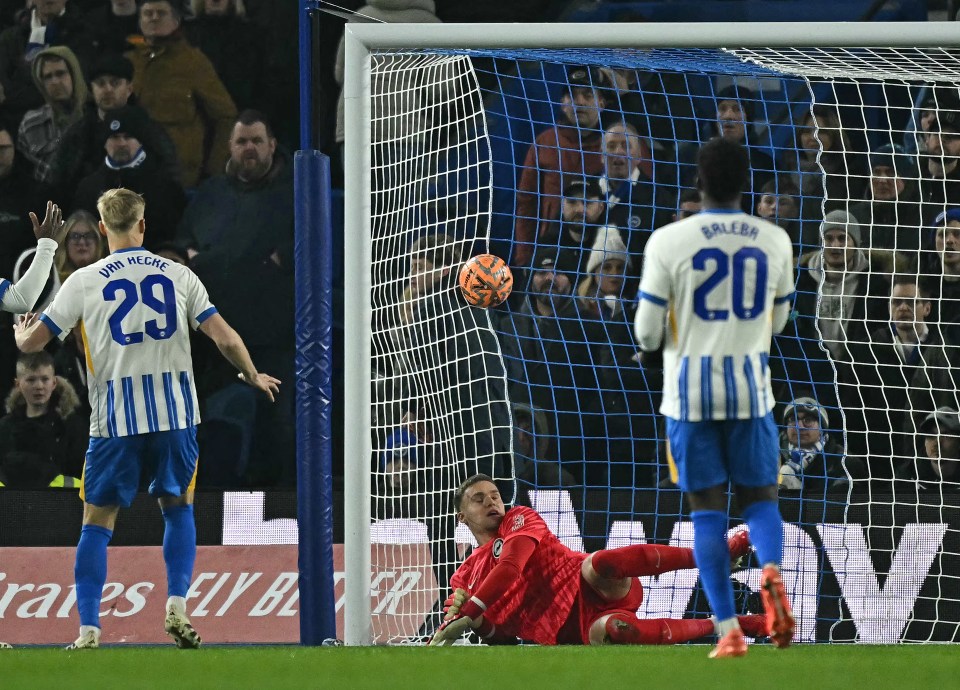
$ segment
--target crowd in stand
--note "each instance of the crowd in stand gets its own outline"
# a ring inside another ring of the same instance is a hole
[[[268,404],[239,382],[203,337],[194,340],[195,370],[201,407],[199,483],[206,487],[287,486],[294,485],[293,376],[293,160],[274,132],[296,130],[296,101],[276,97],[276,56],[284,52],[269,43],[273,29],[256,18],[269,19],[274,3],[254,0],[24,0],[3,4],[0,16],[0,275],[17,280],[30,264],[36,244],[26,215],[52,200],[64,209],[66,220],[50,280],[34,311],[47,306],[68,274],[105,256],[108,248],[98,228],[96,201],[104,190],[122,186],[142,194],[146,201],[146,248],[174,261],[189,264],[206,284],[213,302],[245,340],[257,365],[287,382],[276,406]],[[83,461],[76,429],[87,429],[86,372],[82,328],[76,330],[44,357],[17,356],[9,314],[0,321],[0,395],[7,403],[0,425],[0,483],[9,487],[63,485],[80,476]],[[23,472],[32,457],[37,472]]]
[[[794,142],[781,151],[762,143],[754,122],[762,98],[736,81],[711,94],[716,110],[699,132],[679,117],[670,121],[694,130],[687,141],[658,131],[658,119],[691,98],[681,93],[652,98],[639,71],[570,66],[558,95],[557,124],[540,130],[519,166],[511,258],[515,281],[513,298],[491,314],[505,366],[486,370],[509,380],[516,477],[537,486],[640,487],[669,486],[662,430],[656,421],[662,373],[655,358],[641,356],[631,333],[644,245],[654,229],[701,210],[695,177],[696,152],[702,142],[718,135],[744,144],[751,158],[752,188],[743,196],[743,209],[784,227],[793,241],[798,274],[795,310],[785,333],[775,338],[770,358],[782,435],[781,490],[786,494],[842,501],[852,479],[881,492],[908,485],[924,492],[959,482],[957,382],[960,358],[960,90],[932,87],[917,109],[913,153],[893,140],[876,142],[865,152],[853,144],[836,105],[806,105],[796,121]],[[435,265],[437,292],[453,285],[439,268],[463,261],[459,255]],[[425,443],[410,425],[411,436],[391,447],[388,456]],[[417,329],[423,322],[416,295],[402,301]],[[481,471],[497,472],[499,462],[494,455],[487,464],[478,456]],[[510,415],[493,419],[493,428],[511,428]],[[429,392],[405,391],[421,407]],[[891,123],[892,132],[907,130],[907,122]],[[441,244],[456,246],[456,237],[445,237]],[[442,327],[434,344],[443,349]],[[423,257],[415,244],[411,260]]]
[[[815,495],[845,490],[850,480],[954,478],[953,464],[928,460],[959,455],[949,433],[930,439],[925,432],[958,428],[955,378],[960,337],[960,92],[948,87],[927,88],[912,123],[891,123],[891,132],[909,130],[903,142],[874,141],[866,148],[852,144],[838,106],[820,104],[797,111],[793,142],[777,150],[761,136],[762,98],[732,79],[709,94],[716,110],[706,119],[696,112],[682,77],[627,68],[568,67],[554,125],[544,128],[519,160],[510,261],[517,281],[511,301],[490,313],[499,341],[478,346],[501,357],[462,358],[479,345],[421,330],[443,310],[434,292],[455,299],[455,267],[466,257],[459,239],[427,235],[410,250],[412,277],[389,337],[406,361],[378,362],[380,373],[449,367],[457,400],[433,401],[423,377],[412,376],[413,389],[383,392],[383,401],[408,401],[382,421],[389,453],[377,461],[402,486],[406,472],[425,460],[440,410],[468,407],[471,419],[446,419],[462,457],[489,457],[488,471],[502,476],[511,460],[520,479],[541,486],[651,487],[669,484],[657,415],[661,374],[656,358],[639,356],[631,327],[645,242],[654,229],[700,211],[694,164],[700,143],[719,135],[746,145],[753,174],[743,209],[783,226],[795,243],[798,274],[795,317],[773,344],[770,361],[783,431],[783,490]],[[291,159],[283,136],[296,120],[293,101],[277,97],[276,40],[258,18],[277,6],[264,0],[26,0],[0,4],[0,274],[15,279],[29,266],[34,244],[25,216],[51,198],[68,212],[52,278],[35,309],[48,305],[65,276],[105,255],[94,203],[101,190],[122,185],[144,194],[147,202],[147,248],[192,266],[208,287],[212,300],[246,340],[257,366],[293,381],[293,200]],[[206,486],[291,486],[294,480],[293,385],[284,386],[278,405],[266,406],[238,383],[201,338],[195,345],[202,418],[200,480]],[[74,333],[52,352],[53,379],[40,362],[17,360],[8,315],[0,318],[0,396],[6,397],[8,417],[0,428],[0,452],[22,452],[9,425],[67,409],[26,405],[25,378],[55,381],[51,398],[79,399],[67,416],[86,415],[83,333]],[[386,21],[434,21],[433,3],[373,0],[359,11]],[[455,334],[482,327],[462,316],[442,328]],[[509,386],[504,390],[467,383],[495,378],[500,371]],[[64,459],[53,477],[75,477],[79,468]],[[488,436],[473,435],[472,428],[494,428]],[[331,70],[342,82],[342,58]],[[343,142],[340,115],[335,140]]]

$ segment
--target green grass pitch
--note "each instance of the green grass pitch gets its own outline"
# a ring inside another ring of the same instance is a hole
[[[820,689],[951,688],[960,685],[960,647],[947,645],[908,646],[798,645],[784,651],[757,645],[743,659],[707,660],[708,645],[670,647],[535,647],[426,649],[409,647],[339,648],[264,647],[208,647],[195,652],[163,647],[115,648],[73,652],[47,648],[0,650],[0,687],[11,690],[45,688],[147,689],[180,690],[190,688],[294,688],[301,690],[312,688],[459,688],[478,690],[593,688],[655,690],[716,688],[780,690],[789,688]]]

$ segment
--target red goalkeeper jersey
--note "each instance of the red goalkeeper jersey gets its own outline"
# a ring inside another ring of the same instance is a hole
[[[581,566],[587,554],[573,551],[562,544],[536,512],[528,507],[517,506],[507,511],[495,538],[472,552],[451,578],[451,589],[462,588],[474,595],[497,563],[504,543],[520,535],[536,539],[537,545],[519,577],[495,602],[487,602],[488,608],[484,615],[497,626],[498,634],[505,634],[547,645],[556,644],[558,632],[568,617],[580,589]]]

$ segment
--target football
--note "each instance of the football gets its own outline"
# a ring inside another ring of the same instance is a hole
[[[513,280],[512,272],[504,260],[499,257],[489,254],[482,254],[473,257],[463,264],[459,273],[459,285],[464,298],[469,305],[485,308],[495,307],[503,303],[509,296],[512,290]]]

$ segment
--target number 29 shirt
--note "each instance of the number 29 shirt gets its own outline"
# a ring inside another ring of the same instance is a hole
[[[120,249],[92,265],[77,270],[65,280],[54,300],[40,317],[54,335],[63,341],[74,327],[79,327],[86,359],[91,417],[90,435],[94,437],[116,437],[187,428],[200,423],[190,347],[190,332],[216,312],[202,283],[189,268],[139,248]]]

